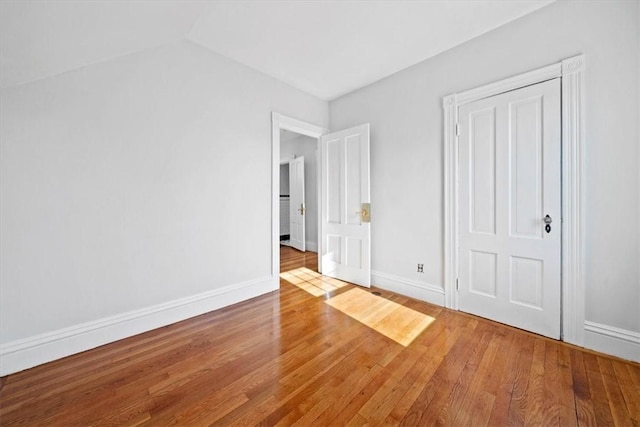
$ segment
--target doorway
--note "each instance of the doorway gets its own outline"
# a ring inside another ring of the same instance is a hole
[[[461,230],[460,206],[462,202],[459,182],[463,166],[460,159],[460,109],[466,104],[554,79],[560,79],[561,152],[560,161],[561,200],[560,215],[562,219],[560,267],[561,286],[559,299],[560,309],[560,339],[578,345],[584,345],[584,280],[583,237],[584,211],[583,207],[584,135],[584,83],[585,55],[579,55],[548,66],[479,87],[443,97],[444,121],[444,274],[445,307],[460,310],[460,248]],[[492,271],[487,270],[488,277]]]
[[[315,212],[318,221],[306,221],[311,231],[311,245],[319,254],[317,272],[370,288],[370,209],[371,205],[370,192],[369,123],[329,134],[324,129],[272,112],[272,285],[274,290],[279,289],[280,257],[280,167],[283,153],[292,157],[290,164],[296,162],[296,153],[286,152],[286,142],[280,141],[292,133],[291,140],[304,136],[315,139],[315,150],[307,156],[315,160],[307,163],[317,172],[304,175],[316,180],[316,184],[306,185],[309,193],[317,192],[315,197],[308,197],[298,206],[290,206],[290,212],[300,218],[298,211],[305,213],[305,205],[316,203]],[[290,167],[289,174],[295,173]]]
[[[310,204],[315,206],[315,215],[313,220],[308,214],[305,223],[305,247],[307,242],[312,244],[304,249],[313,249],[317,252],[321,252],[321,242],[318,238],[319,222],[317,214],[319,210],[318,189],[319,181],[317,176],[318,172],[318,159],[315,153],[319,151],[319,137],[327,132],[324,128],[303,122],[274,112],[272,116],[272,290],[279,290],[280,272],[280,228],[281,193],[280,182],[281,164],[290,162],[291,156],[296,154],[290,151],[290,146],[295,148],[297,139],[304,146],[298,147],[310,153],[305,159],[305,166],[310,165],[307,170],[315,170],[315,191],[306,191],[303,209],[308,209]],[[309,188],[308,181],[304,188]],[[305,173],[305,178],[310,176]],[[315,223],[310,225],[310,220]],[[308,192],[312,193],[310,198]],[[285,140],[283,144],[283,135]],[[313,166],[310,162],[314,162]],[[307,229],[311,229],[311,233]]]
[[[280,244],[292,247],[303,252],[308,251],[317,252],[318,244],[318,164],[317,139],[287,130],[280,130],[280,153],[281,157],[279,178],[280,198]]]

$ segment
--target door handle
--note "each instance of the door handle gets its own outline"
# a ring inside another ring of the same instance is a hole
[[[300,215],[304,215],[304,214],[306,210],[304,207],[304,206],[301,202],[300,206],[301,207],[297,209],[300,213]]]
[[[545,225],[545,231],[550,234],[551,228],[552,219],[548,214],[543,218],[543,222],[547,225]]]
[[[362,205],[361,210],[355,212],[355,214],[360,216],[362,224],[363,223],[369,223],[370,221],[370,203],[362,203]]]

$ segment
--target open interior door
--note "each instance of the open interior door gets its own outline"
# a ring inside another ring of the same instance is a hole
[[[330,134],[321,137],[322,164],[321,177],[321,274],[370,288],[371,277],[370,270],[370,183],[369,124],[359,126]]]
[[[304,190],[305,186],[304,175],[304,157],[303,156],[290,160],[289,165],[290,211],[290,246],[301,251],[305,251],[305,197]]]

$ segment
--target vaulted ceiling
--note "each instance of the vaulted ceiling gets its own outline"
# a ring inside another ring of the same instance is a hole
[[[330,100],[369,84],[547,5],[554,0],[519,0],[341,1],[263,1],[71,0],[63,1],[1,0],[0,8],[0,83],[3,88],[54,75],[87,65],[186,38],[215,52],[251,67],[322,99]]]

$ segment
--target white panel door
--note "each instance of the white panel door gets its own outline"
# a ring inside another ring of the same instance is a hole
[[[321,264],[322,274],[370,288],[370,230],[369,215],[370,191],[369,124],[359,126],[321,137],[322,160],[321,183]]]
[[[560,336],[561,260],[561,136],[560,79],[555,79],[467,104],[459,108],[460,133],[459,138],[459,309],[556,339]]]
[[[294,159],[290,160],[289,165],[290,205],[290,246],[304,252],[305,250],[305,216],[306,211],[305,204],[305,195],[304,188],[305,184],[304,175],[304,157],[302,156]]]

